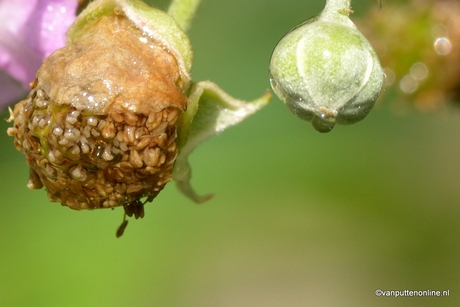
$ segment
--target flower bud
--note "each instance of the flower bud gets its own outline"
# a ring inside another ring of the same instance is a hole
[[[123,205],[127,216],[144,217],[142,198],[151,201],[172,178],[172,168],[178,152],[176,144],[176,122],[179,115],[187,108],[187,98],[184,93],[190,81],[191,51],[187,37],[167,14],[147,6],[140,1],[103,0],[92,2],[82,13],[69,31],[66,47],[58,50],[45,60],[31,85],[32,89],[27,98],[16,105],[11,115],[14,125],[7,133],[14,136],[16,149],[25,153],[30,169],[29,188],[46,188],[49,198],[73,209],[111,208]]]
[[[276,47],[272,55],[270,65],[271,84],[273,89],[278,96],[291,110],[295,115],[304,120],[311,121],[315,129],[320,132],[328,132],[332,130],[336,123],[347,125],[355,123],[363,119],[371,110],[383,86],[384,74],[376,54],[369,43],[347,16],[351,12],[348,1],[329,1],[320,15],[309,20],[295,28],[283,37]]]

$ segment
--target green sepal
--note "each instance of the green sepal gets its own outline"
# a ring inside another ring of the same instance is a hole
[[[237,124],[260,109],[268,103],[271,98],[271,94],[267,92],[259,98],[251,102],[247,102],[233,98],[221,89],[215,84],[209,81],[204,81],[192,84],[188,97],[189,98],[187,111],[183,113],[179,119],[178,128],[178,138],[177,143],[179,150],[179,154],[176,160],[173,171],[173,179],[176,183],[177,188],[188,197],[197,203],[201,203],[211,198],[213,194],[198,195],[190,185],[191,169],[188,161],[188,157],[197,146],[205,140],[229,127]]]

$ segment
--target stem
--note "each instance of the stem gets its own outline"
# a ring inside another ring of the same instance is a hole
[[[338,12],[336,11],[339,11],[350,10],[350,6],[351,0],[327,0],[325,10],[333,12],[332,11]]]
[[[326,5],[320,16],[320,20],[339,23],[352,27],[355,27],[351,21],[348,17],[352,12],[351,7],[351,0],[326,0]]]
[[[188,31],[191,25],[191,22],[199,5],[202,0],[172,0],[172,1],[167,11],[168,14],[173,17],[178,24],[185,32]]]

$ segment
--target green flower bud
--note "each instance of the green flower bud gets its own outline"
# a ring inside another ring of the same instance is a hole
[[[371,110],[375,101],[379,95],[384,81],[384,74],[377,56],[372,47],[349,18],[350,8],[350,0],[332,0],[327,2],[326,7],[320,15],[305,22],[292,30],[282,38],[273,52],[270,64],[271,85],[276,94],[291,110],[295,115],[304,120],[311,121],[314,128],[320,132],[328,132],[332,130],[336,123],[347,125],[355,123],[363,119]]]

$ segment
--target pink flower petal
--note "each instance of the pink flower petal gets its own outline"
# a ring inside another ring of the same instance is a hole
[[[65,46],[65,33],[70,25],[75,19],[75,14],[78,4],[78,0],[0,0],[0,70],[13,78],[9,80],[0,78],[0,107],[13,102],[11,97],[17,97],[17,83],[21,85],[25,94],[29,89],[29,83],[33,81],[36,73],[44,59],[57,49]],[[12,91],[11,96],[7,91]]]

